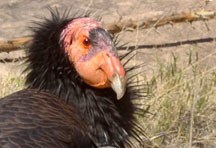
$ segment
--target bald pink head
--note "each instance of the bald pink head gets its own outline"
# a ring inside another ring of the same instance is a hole
[[[109,33],[105,31],[102,27],[101,23],[92,18],[77,18],[68,23],[68,24],[63,30],[60,35],[60,43],[65,51],[68,55],[70,62],[72,63],[80,77],[84,80],[84,82],[94,87],[99,88],[103,88],[112,87],[117,94],[119,100],[122,97],[125,91],[126,81],[125,72],[123,67],[120,61],[117,56],[116,50]]]
[[[83,30],[88,31],[89,31],[94,28],[102,27],[101,23],[96,20],[92,18],[87,18],[88,17],[84,18],[78,18],[71,21],[63,30],[60,35],[60,42],[62,42],[65,50],[67,46],[71,43],[71,39],[70,37],[74,35],[76,34],[74,33],[79,33],[83,31]]]

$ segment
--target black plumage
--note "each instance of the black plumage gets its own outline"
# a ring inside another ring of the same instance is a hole
[[[135,115],[138,110],[137,106],[133,104],[133,100],[143,97],[140,87],[132,81],[133,76],[129,78],[125,94],[121,100],[117,100],[116,93],[111,88],[99,89],[87,85],[78,74],[73,66],[70,62],[68,56],[62,48],[63,48],[60,38],[61,32],[72,19],[65,16],[61,17],[58,13],[51,11],[52,17],[41,22],[37,23],[37,27],[32,28],[34,33],[32,44],[29,49],[27,58],[28,66],[25,72],[28,72],[25,85],[26,85],[27,89],[9,96],[3,99],[0,104],[3,106],[1,109],[0,119],[3,118],[4,109],[7,111],[7,107],[4,107],[4,103],[9,105],[18,103],[17,109],[13,111],[14,116],[10,118],[22,118],[22,114],[18,117],[19,111],[26,103],[24,102],[32,102],[27,105],[28,109],[26,111],[33,109],[34,114],[43,115],[43,113],[34,109],[38,106],[44,110],[44,112],[52,113],[52,110],[57,110],[62,113],[56,113],[56,117],[53,122],[51,120],[47,123],[49,127],[54,122],[56,125],[53,130],[44,128],[44,132],[50,132],[51,136],[44,134],[45,139],[53,138],[50,144],[63,144],[69,142],[68,147],[85,147],[86,144],[93,147],[98,146],[110,146],[123,148],[126,147],[132,147],[134,146],[131,138],[134,139],[143,146],[143,131],[136,122]],[[22,138],[30,142],[34,140],[40,140],[42,139],[37,139],[40,134],[40,127],[39,130],[30,131],[37,135],[32,139],[30,135]],[[46,121],[45,119],[49,120],[50,118],[45,113],[41,120],[41,124]],[[67,141],[67,135],[65,138],[65,132],[70,132],[71,141]],[[61,142],[58,143],[58,134],[56,135],[59,131],[62,136]],[[73,140],[77,135],[81,135],[82,138],[77,141]],[[11,137],[3,134],[3,140]],[[26,120],[35,120],[33,115]],[[128,72],[132,71],[137,68],[129,68]],[[77,143],[83,143],[84,146],[77,146]],[[69,119],[74,120],[70,125]],[[28,131],[22,131],[26,134],[29,134]],[[19,126],[23,126],[21,121]],[[2,132],[7,134],[7,130]],[[53,109],[45,110],[50,107]],[[28,125],[28,121],[24,122]],[[127,55],[122,57],[124,58],[128,56]],[[17,102],[14,100],[18,98]],[[65,117],[63,120],[61,116]],[[16,134],[23,134],[20,132]],[[45,105],[49,104],[49,107]]]
[[[88,136],[88,128],[79,116],[78,110],[72,105],[68,105],[56,96],[49,93],[41,92],[35,90],[27,89],[23,90],[15,93],[5,97],[0,100],[0,147],[3,148],[43,148],[51,148],[55,147],[62,148],[84,148],[89,147],[96,148],[96,146]]]
[[[43,22],[36,28],[34,28],[34,38],[32,46],[30,48],[28,58],[29,65],[27,69],[29,72],[27,76],[26,84],[28,88],[44,90],[56,95],[63,99],[69,104],[75,105],[81,112],[80,116],[84,119],[91,129],[91,135],[98,144],[99,146],[110,145],[117,146],[123,148],[125,144],[130,146],[132,144],[128,137],[133,137],[142,143],[141,137],[137,135],[144,134],[137,124],[135,118],[136,106],[131,102],[136,99],[142,96],[139,89],[136,85],[129,81],[126,93],[122,99],[118,101],[114,92],[111,88],[103,89],[96,89],[86,84],[79,76],[73,67],[70,63],[59,42],[60,33],[71,19],[64,17],[60,17],[58,13],[52,12],[52,18]]]

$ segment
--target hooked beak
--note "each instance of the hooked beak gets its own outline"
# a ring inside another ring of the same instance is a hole
[[[102,52],[101,52],[94,56],[91,60],[85,61],[79,61],[74,64],[77,71],[84,81],[86,83],[93,87],[101,89],[111,87],[116,94],[117,98],[117,100],[119,100],[124,96],[126,89],[126,80],[125,71],[118,57],[111,53],[106,51]]]
[[[115,92],[117,96],[117,100],[119,100],[124,96],[126,89],[126,79],[121,77],[121,76],[115,73],[111,81],[111,87]]]
[[[119,100],[124,96],[126,89],[126,80],[125,71],[119,59],[116,57],[110,54],[106,54],[108,53],[104,54],[105,64],[101,66],[101,69],[106,73],[107,77],[110,82],[111,87],[116,94],[117,96],[117,100]]]

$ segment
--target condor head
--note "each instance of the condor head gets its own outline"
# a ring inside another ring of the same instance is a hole
[[[68,56],[70,62],[75,68],[78,74],[83,80],[84,82],[93,87],[101,89],[110,87],[114,90],[117,95],[117,99],[121,99],[124,95],[126,88],[126,80],[125,71],[118,57],[117,52],[111,37],[107,31],[103,29],[101,24],[97,21],[91,18],[77,18],[68,23],[60,35],[60,41],[65,52]]]

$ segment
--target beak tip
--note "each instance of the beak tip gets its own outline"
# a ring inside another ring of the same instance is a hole
[[[116,93],[117,95],[117,100],[119,100],[123,97],[125,93],[125,88],[122,92]]]
[[[111,88],[112,86],[112,88],[115,92],[117,96],[117,100],[119,100],[124,96],[126,89],[126,79],[121,77],[117,74],[115,74],[112,80]]]

